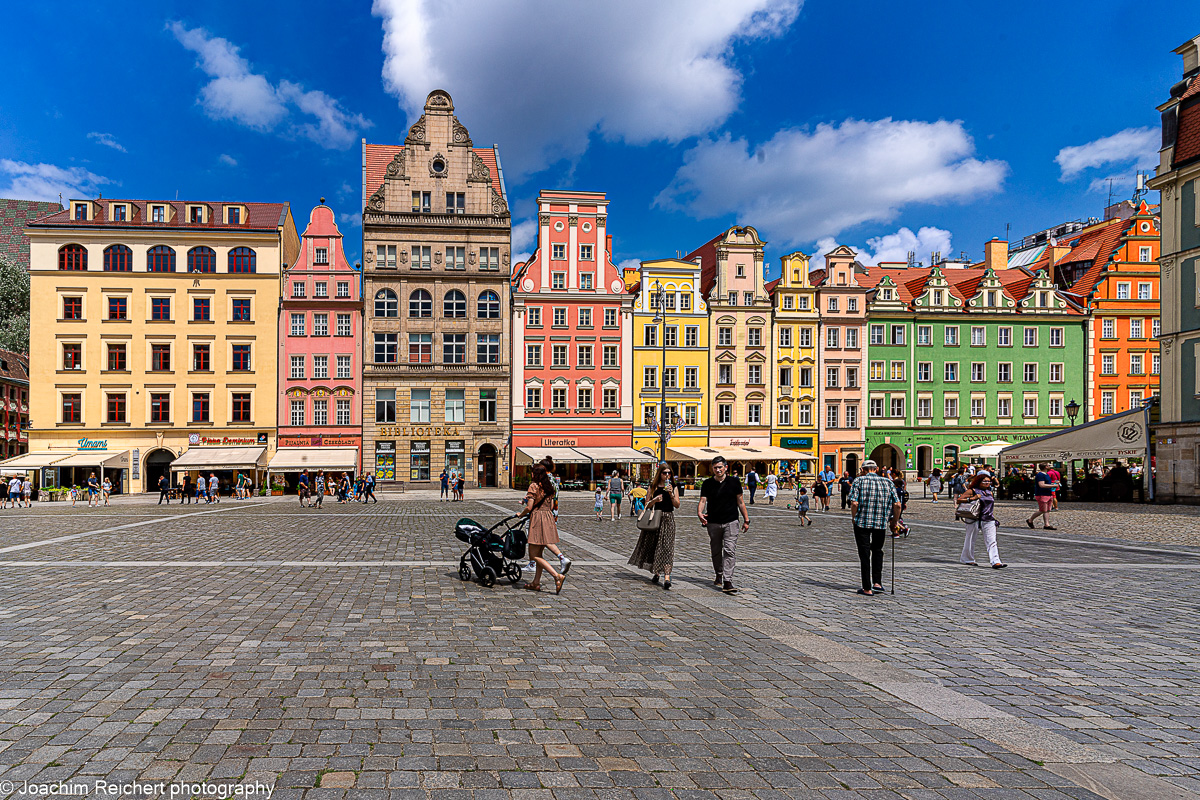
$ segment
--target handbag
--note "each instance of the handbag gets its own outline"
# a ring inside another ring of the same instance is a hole
[[[660,528],[662,520],[662,511],[656,508],[657,502],[653,504],[647,504],[646,508],[637,518],[636,524],[639,530],[646,531],[656,531]]]
[[[967,522],[978,522],[981,512],[981,500],[977,498],[962,504],[958,505],[955,514],[957,519]]]

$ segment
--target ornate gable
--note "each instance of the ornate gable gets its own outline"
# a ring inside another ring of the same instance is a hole
[[[899,289],[892,279],[890,275],[884,275],[875,288],[874,296],[870,304],[872,310],[904,311],[906,307],[900,297]]]

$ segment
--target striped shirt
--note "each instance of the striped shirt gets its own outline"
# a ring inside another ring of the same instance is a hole
[[[893,506],[900,503],[899,496],[892,482],[875,473],[869,473],[856,479],[851,488],[848,499],[852,503],[857,503],[858,507],[853,520],[855,526],[867,529],[887,529]]]

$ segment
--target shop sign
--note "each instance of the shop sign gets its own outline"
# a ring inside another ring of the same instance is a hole
[[[189,446],[228,446],[266,444],[266,434],[262,433],[255,437],[248,436],[242,437],[214,437],[193,433],[188,436]]]
[[[459,436],[459,428],[451,426],[426,426],[422,427],[406,426],[382,426],[379,430],[379,436],[409,437],[414,436]]]
[[[93,440],[82,438],[77,441],[77,449],[83,451],[107,451],[107,440]]]
[[[140,451],[137,447],[132,450],[132,480],[140,479]]]
[[[812,437],[781,437],[780,442],[780,446],[784,448],[812,449]]]
[[[279,448],[302,447],[357,447],[359,443],[357,437],[349,436],[325,435],[310,435],[306,436],[280,436],[277,443]]]
[[[577,439],[573,438],[558,438],[544,437],[541,441],[541,446],[546,447],[573,447],[577,445]]]
[[[997,439],[1003,439],[1011,442],[1024,441],[1040,437],[1045,433],[1018,433],[998,432],[994,434],[972,435],[960,435],[959,438],[964,442],[988,443]]]

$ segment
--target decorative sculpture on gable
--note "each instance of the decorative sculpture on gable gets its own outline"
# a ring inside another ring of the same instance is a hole
[[[426,118],[423,113],[416,123],[410,128],[405,140],[405,145],[428,145],[426,133]]]

